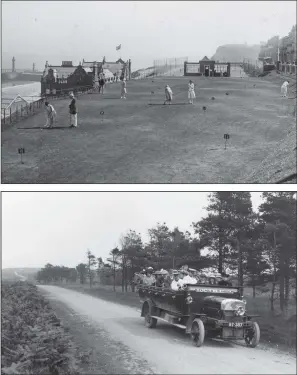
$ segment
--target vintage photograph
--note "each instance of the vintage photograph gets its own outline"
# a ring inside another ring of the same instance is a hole
[[[3,192],[2,197],[3,236],[2,255],[1,373],[5,375],[16,374],[87,374],[296,374],[296,192],[263,192],[219,191],[215,192]]]
[[[1,69],[2,184],[175,184],[296,183],[296,1],[39,1],[26,1],[2,1],[2,59]]]

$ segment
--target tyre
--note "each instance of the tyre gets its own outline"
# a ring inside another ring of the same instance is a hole
[[[246,331],[245,341],[247,346],[250,347],[254,348],[255,347],[259,344],[260,338],[260,330],[259,326],[257,322],[252,322],[252,325],[249,330]]]
[[[149,311],[147,311],[145,315],[145,324],[147,328],[155,328],[157,324],[157,319],[152,317],[151,316]]]
[[[203,344],[205,336],[205,330],[204,325],[201,319],[197,318],[193,321],[191,329],[191,337],[193,342],[195,346],[199,347]]]

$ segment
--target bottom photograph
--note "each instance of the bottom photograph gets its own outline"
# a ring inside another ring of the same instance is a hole
[[[264,374],[296,374],[296,192],[223,192],[2,192],[1,374]]]

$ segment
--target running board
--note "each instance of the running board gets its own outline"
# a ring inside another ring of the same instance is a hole
[[[177,327],[182,329],[186,329],[186,326],[181,324],[167,322],[169,321],[165,319],[158,316],[151,316],[151,318],[154,318],[158,320],[161,320]]]

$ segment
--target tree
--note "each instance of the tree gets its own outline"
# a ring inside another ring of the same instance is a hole
[[[163,255],[170,253],[172,253],[173,247],[173,238],[172,233],[169,229],[165,222],[163,224],[157,223],[156,227],[150,228],[148,231],[149,237],[149,241],[148,246],[149,252],[156,260],[158,264],[158,258],[159,258]]]
[[[97,263],[96,258],[91,252],[89,249],[87,252],[88,263],[87,264],[88,274],[89,278],[90,288],[92,287],[93,277],[93,268],[96,264]]]
[[[261,218],[266,224],[266,234],[265,239],[267,239],[270,256],[273,262],[275,283],[277,279],[279,283],[280,301],[280,305],[281,311],[285,314],[287,313],[290,290],[290,279],[296,276],[296,192],[265,192],[263,195],[264,201],[259,208]]]
[[[84,284],[85,283],[88,272],[88,269],[86,264],[82,263],[81,263],[76,266],[76,269],[78,273],[80,281],[80,284]]]
[[[111,258],[107,258],[107,261],[111,263],[113,274],[113,290],[115,293],[116,289],[115,287],[116,285],[116,270],[120,262],[119,262],[121,254],[120,255],[120,250],[116,247],[110,251]]]
[[[120,254],[121,252],[122,276],[122,290],[127,292],[127,287],[128,281],[132,287],[133,292],[135,287],[133,281],[135,271],[139,270],[139,266],[141,265],[143,258],[143,247],[144,247],[142,242],[141,235],[130,229],[125,235],[122,235],[120,239],[121,249]]]
[[[231,232],[228,222],[228,217],[232,203],[232,192],[215,192],[208,195],[209,205],[205,208],[208,212],[208,216],[196,223],[192,224],[194,231],[199,237],[201,248],[206,248],[210,251],[211,258],[217,261],[218,272],[222,272],[224,269],[224,261],[229,251],[229,236]]]

